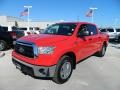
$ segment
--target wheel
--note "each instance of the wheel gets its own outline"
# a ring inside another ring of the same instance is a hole
[[[120,41],[120,35],[118,38],[118,41]]]
[[[5,41],[1,40],[0,41],[0,51],[5,50],[7,45]]]
[[[103,57],[105,55],[106,49],[106,45],[103,45],[101,50],[95,54],[99,57]]]
[[[66,82],[70,77],[72,73],[73,69],[73,63],[71,57],[65,55],[65,56],[62,57],[56,67],[55,73],[53,79],[54,82],[58,84],[62,84]]]

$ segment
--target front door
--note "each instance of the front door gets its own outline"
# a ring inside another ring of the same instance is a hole
[[[93,47],[92,44],[93,40],[92,42],[92,36],[90,35],[86,35],[88,36],[84,36],[82,37],[78,36],[76,41],[77,55],[77,59],[78,61],[87,57],[90,55],[91,55],[91,51]],[[79,29],[77,34],[78,34],[85,30],[89,30],[87,28],[87,26],[88,25],[85,24],[81,25]]]

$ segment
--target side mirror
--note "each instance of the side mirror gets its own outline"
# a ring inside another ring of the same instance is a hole
[[[86,30],[85,31],[79,32],[78,37],[80,37],[89,36],[90,34],[90,32]]]

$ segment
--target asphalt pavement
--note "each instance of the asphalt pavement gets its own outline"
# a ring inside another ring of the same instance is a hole
[[[0,60],[0,90],[120,90],[120,44],[113,43],[108,45],[107,51],[105,56],[101,58],[101,57],[92,56],[77,64],[77,68],[73,71],[72,75],[68,82],[67,82],[64,84],[60,85],[55,83],[50,80],[46,80],[38,79],[33,78],[27,75],[25,75],[18,70],[16,68],[12,63],[11,58],[12,58],[11,55],[12,49],[5,51],[5,56],[1,57]]]

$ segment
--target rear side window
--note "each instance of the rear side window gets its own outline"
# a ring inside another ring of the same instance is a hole
[[[116,32],[120,32],[120,29],[116,29]]]
[[[27,30],[27,28],[19,28],[19,30]]]
[[[8,31],[8,27],[2,27],[4,31]]]
[[[101,29],[100,31],[102,32],[106,32],[106,29]]]
[[[108,32],[114,32],[114,30],[112,29],[107,29]]]
[[[2,28],[0,25],[0,32],[4,32],[3,26]]]
[[[89,24],[88,27],[88,29],[91,33],[91,35],[96,35],[97,34],[97,30],[96,26],[92,25]]]

